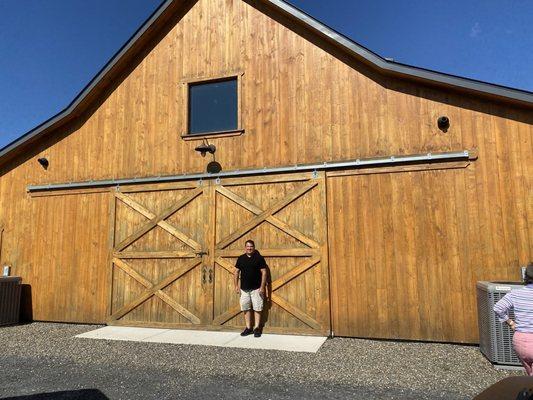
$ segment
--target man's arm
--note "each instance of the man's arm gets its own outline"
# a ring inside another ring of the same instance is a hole
[[[261,273],[261,280],[260,293],[264,296],[266,292],[267,271],[266,269],[267,268],[262,268],[260,269]]]
[[[240,293],[239,276],[240,278],[240,269],[236,268],[234,270],[234,277],[235,289],[237,293]]]

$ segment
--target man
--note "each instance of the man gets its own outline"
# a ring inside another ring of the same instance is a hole
[[[240,336],[246,336],[253,333],[255,337],[261,337],[261,313],[263,309],[263,300],[265,295],[265,291],[267,276],[266,263],[264,259],[255,248],[255,243],[251,240],[247,240],[245,244],[245,254],[242,254],[237,260],[234,273],[235,279],[235,288],[236,292],[241,294],[240,301],[241,309],[244,313],[244,317],[246,326]],[[240,279],[240,287],[239,284],[239,277]],[[252,318],[254,319],[252,324]]]

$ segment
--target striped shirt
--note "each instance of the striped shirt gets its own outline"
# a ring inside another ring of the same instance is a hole
[[[513,290],[505,295],[502,299],[495,304],[494,310],[501,323],[509,320],[509,312],[511,309],[514,311],[516,328],[516,332],[533,333],[533,284],[529,284],[522,288]]]

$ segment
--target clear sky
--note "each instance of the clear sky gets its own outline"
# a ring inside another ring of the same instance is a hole
[[[403,1],[381,0],[289,0],[292,4],[383,57],[391,57],[398,62],[525,90],[533,92],[533,0],[407,0]],[[0,0],[0,148],[64,109],[160,4],[162,0]]]

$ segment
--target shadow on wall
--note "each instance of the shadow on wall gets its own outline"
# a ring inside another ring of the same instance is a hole
[[[69,391],[64,391],[48,393],[43,393],[32,395],[26,396],[10,397],[3,400],[106,400],[110,399],[100,391],[96,389],[85,389],[81,390]]]
[[[20,323],[24,323],[33,322],[33,315],[32,296],[31,285],[27,284],[22,284],[21,287],[20,314],[19,312]]]
[[[261,329],[263,329],[267,323],[270,315],[270,311],[272,307],[272,282],[271,271],[267,263],[266,267],[267,273],[266,293],[263,310],[261,318]]]

